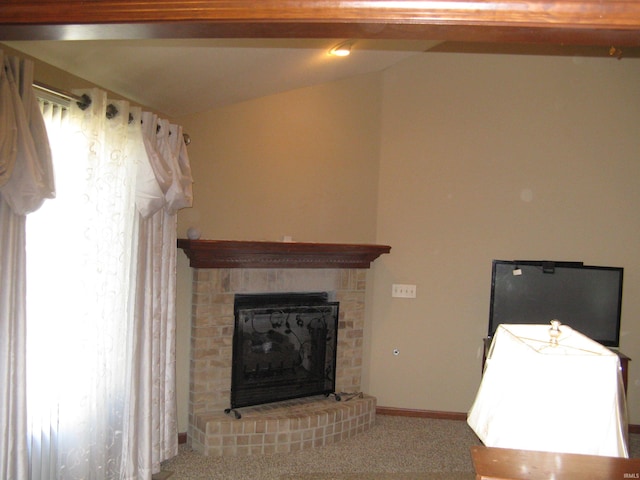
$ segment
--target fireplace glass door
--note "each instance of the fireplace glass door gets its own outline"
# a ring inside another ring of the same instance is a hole
[[[326,292],[320,293],[252,294],[236,295],[234,304],[235,320],[232,372],[231,407],[236,408],[308,396],[333,393],[335,388],[337,335],[339,303],[330,301]]]

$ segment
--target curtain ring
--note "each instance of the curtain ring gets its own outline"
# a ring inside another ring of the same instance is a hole
[[[82,110],[84,111],[85,110],[92,104],[92,100],[90,96],[85,93],[81,96],[79,101],[76,102],[77,106]]]
[[[117,116],[118,112],[118,110],[116,106],[112,104],[108,104],[106,110],[106,118],[110,120]]]

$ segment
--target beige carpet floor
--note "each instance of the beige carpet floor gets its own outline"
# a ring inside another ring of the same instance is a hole
[[[471,480],[475,479],[470,453],[470,446],[481,443],[464,421],[426,419],[377,415],[375,426],[367,432],[334,445],[294,453],[241,457],[205,457],[183,445],[178,456],[164,463],[163,470],[173,473],[170,480],[353,480]],[[640,435],[631,435],[630,448],[631,457],[640,459]]]
[[[307,474],[288,474],[280,477],[281,480],[475,480],[476,476],[472,473],[448,473],[444,472],[438,473],[403,473],[399,472],[395,473],[378,473],[373,472],[369,473],[347,473],[341,474],[337,473]]]
[[[280,479],[285,480],[475,480],[476,476],[472,473],[384,473],[378,473],[373,472],[369,473],[352,473],[338,474],[334,473],[310,474],[289,474],[281,476]]]
[[[388,475],[377,479],[412,480],[416,479],[453,480],[473,478],[473,470],[469,448],[480,442],[465,422],[377,415],[375,426],[366,432],[333,445],[293,453],[240,457],[205,457],[183,445],[178,456],[163,465],[163,469],[175,472],[170,480],[242,480],[246,479],[277,480],[283,479],[318,480],[332,479],[369,480],[371,472]],[[425,477],[425,473],[452,474],[446,477]]]

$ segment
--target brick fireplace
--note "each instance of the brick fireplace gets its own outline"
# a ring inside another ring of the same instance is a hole
[[[391,250],[389,246],[263,242],[241,242],[179,239],[178,245],[188,255],[193,272],[193,286],[188,441],[194,449],[206,455],[243,455],[293,451],[332,443],[367,430],[375,418],[375,398],[361,393],[366,269],[376,257]],[[230,405],[234,296],[240,293],[318,292],[329,292],[340,304],[336,366],[336,392],[344,393],[338,402],[334,397],[310,397],[240,409],[240,420],[224,412]]]

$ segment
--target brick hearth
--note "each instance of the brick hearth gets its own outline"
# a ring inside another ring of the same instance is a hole
[[[323,396],[302,398],[242,409],[242,418],[236,419],[222,413],[196,415],[197,423],[195,428],[202,441],[193,447],[206,455],[218,456],[249,455],[292,452],[319,447],[336,443],[368,430],[374,424],[376,402],[374,397],[365,396],[353,398],[346,396],[346,400],[338,402],[331,397],[327,398]]]

